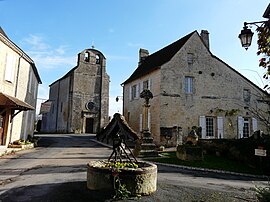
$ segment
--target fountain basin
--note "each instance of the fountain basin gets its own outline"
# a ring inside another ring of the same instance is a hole
[[[157,183],[157,166],[153,163],[138,161],[138,168],[124,168],[120,169],[119,175],[120,181],[121,179],[121,184],[125,184],[128,191],[130,191],[133,196],[138,194],[143,195],[150,195],[156,191]],[[104,167],[106,161],[92,161],[87,164],[87,185],[88,189],[92,190],[113,191],[113,183],[114,177],[112,176],[112,172],[110,168]]]

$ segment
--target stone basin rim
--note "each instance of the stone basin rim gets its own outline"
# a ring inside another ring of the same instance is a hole
[[[154,169],[155,170],[157,169],[157,165],[149,162],[143,161],[138,161],[139,166],[140,165],[144,165],[143,167],[135,168],[121,168],[121,173],[132,173],[143,174],[152,173]],[[111,168],[106,167],[102,167],[97,163],[106,163],[109,161],[104,161],[104,160],[102,161],[90,161],[87,165],[88,169],[93,171],[97,171],[101,172],[108,173],[108,170],[109,172]]]

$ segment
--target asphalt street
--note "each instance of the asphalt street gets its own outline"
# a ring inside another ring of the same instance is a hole
[[[49,201],[111,201],[113,193],[88,190],[86,186],[86,166],[89,161],[108,159],[113,150],[100,144],[96,141],[94,135],[84,134],[42,134],[37,147],[33,149],[21,151],[14,154],[4,156],[0,158],[0,202]],[[267,185],[267,181],[260,178],[193,170],[163,165],[158,164],[158,182],[157,191],[150,196],[144,196],[121,201],[173,201],[188,201],[192,202],[199,201],[256,201],[255,193],[252,189],[255,185],[259,186],[263,186]]]

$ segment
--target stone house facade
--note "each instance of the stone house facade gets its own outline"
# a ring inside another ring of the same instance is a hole
[[[9,143],[19,139],[27,139],[28,135],[33,135],[34,131],[35,113],[37,98],[38,84],[41,84],[41,80],[33,60],[21,49],[13,42],[12,42],[0,26],[0,147],[7,147]]]
[[[109,121],[109,117],[108,113],[109,109],[109,77],[106,71],[106,58],[100,51],[93,49],[86,49],[79,53],[78,56],[77,66],[72,69],[65,75],[50,85],[49,100],[46,102],[50,104],[50,111],[43,114],[42,118],[41,131],[43,132],[58,133],[98,133]]]
[[[180,132],[184,135],[188,135],[193,126],[200,127],[201,134],[202,138],[242,138],[251,136],[253,131],[260,129],[265,131],[267,128],[256,112],[256,110],[261,110],[265,112],[269,111],[269,105],[265,104],[264,100],[270,98],[268,94],[227,64],[217,57],[212,54],[209,49],[209,34],[205,29],[199,34],[196,30],[175,42],[150,55],[147,50],[140,49],[139,56],[139,65],[130,77],[122,84],[124,97],[123,102],[123,113],[130,126],[139,134],[142,130],[142,113],[143,99],[140,98],[140,92],[144,89],[148,89],[153,93],[153,97],[150,101],[151,106],[148,115],[148,126],[152,134],[155,143],[159,145],[167,144],[176,145],[176,137]]]

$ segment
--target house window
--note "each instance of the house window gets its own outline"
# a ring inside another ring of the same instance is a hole
[[[185,77],[185,93],[188,94],[193,94],[193,77]]]
[[[212,138],[213,136],[214,138],[214,118],[212,117],[206,117],[206,137]]]
[[[250,131],[250,123],[249,118],[244,118],[243,121],[243,137],[245,138],[249,137]]]
[[[192,53],[188,53],[187,56],[187,60],[188,64],[193,64],[194,56],[194,54]]]
[[[89,52],[85,52],[84,55],[84,60],[85,62],[89,62],[90,57]]]
[[[149,80],[145,80],[147,81],[143,81],[143,90],[148,89],[149,89]]]
[[[137,85],[133,85],[132,88],[132,93],[131,91],[132,99],[132,100],[136,98],[137,98],[137,93],[138,89]]]
[[[243,96],[244,102],[249,103],[251,98],[251,94],[249,89],[244,89],[243,92]]]

